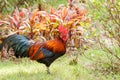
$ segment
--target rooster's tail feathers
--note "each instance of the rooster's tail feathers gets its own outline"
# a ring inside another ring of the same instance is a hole
[[[3,47],[7,44],[8,48],[7,49],[7,53],[11,47],[12,48],[13,48],[16,58],[17,57],[21,56],[20,57],[28,56],[27,52],[30,45],[30,43],[28,39],[28,38],[25,37],[20,35],[14,34],[9,36],[3,41],[4,42],[0,45],[0,49],[1,51]]]
[[[16,36],[16,34],[9,36],[3,40],[3,41],[0,45],[0,49],[1,51],[3,47],[4,47],[8,40]]]

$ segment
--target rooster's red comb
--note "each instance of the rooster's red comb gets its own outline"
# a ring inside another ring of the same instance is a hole
[[[65,42],[67,41],[68,35],[67,37],[68,33],[67,28],[66,29],[63,25],[59,25],[58,28],[58,30],[60,34],[61,39]]]
[[[61,24],[58,28],[58,31],[61,33],[67,34],[68,33],[67,28],[66,28],[62,25]]]

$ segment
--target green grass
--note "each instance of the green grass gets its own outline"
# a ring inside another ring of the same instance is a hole
[[[56,0],[56,3],[52,6],[57,7],[58,7],[59,4],[65,4],[66,5],[67,4],[67,0]],[[54,2],[53,1],[53,3],[54,3]]]
[[[52,64],[50,68],[51,72],[51,73],[49,76],[46,72],[46,68],[45,65],[35,62],[37,61],[32,61],[26,58],[21,59],[23,60],[18,59],[18,61],[3,61],[5,62],[0,61],[0,80],[119,80],[120,78],[120,74],[115,74],[113,75],[112,73],[105,75],[104,75],[98,70],[95,71],[94,69],[95,69],[94,61],[98,60],[96,59],[101,59],[101,58],[106,61],[107,57],[103,51],[99,50],[88,50],[86,53],[86,55],[79,55],[78,62],[79,63],[75,65],[71,65],[69,64],[71,61],[73,59],[67,56],[64,56],[58,59]],[[93,60],[90,60],[91,58]],[[100,65],[99,67],[101,68]],[[88,59],[89,57],[90,59]]]
[[[66,7],[67,3],[67,0],[52,0],[46,3],[49,3],[47,4],[42,4],[45,5],[47,10],[49,10],[51,6],[55,8],[53,9],[57,9],[59,6],[60,5],[65,5]]]
[[[67,0],[34,0],[33,1],[29,0],[31,1],[27,0],[25,2],[27,1],[27,5],[28,3],[30,7],[33,8],[37,8],[38,7],[38,3],[40,3],[42,1],[43,5],[44,8],[46,5],[46,9],[49,10],[49,7],[52,6],[55,8],[56,8],[60,5],[58,4],[62,4],[66,5],[67,4]],[[2,15],[9,14],[13,12],[15,5],[16,7],[17,2],[18,4],[20,0],[8,0],[7,2],[9,3],[5,5],[3,10],[2,11]],[[17,5],[19,8],[25,8],[26,6],[24,3],[22,4]],[[1,2],[0,5],[3,5]],[[4,2],[5,2],[5,1],[4,0]]]

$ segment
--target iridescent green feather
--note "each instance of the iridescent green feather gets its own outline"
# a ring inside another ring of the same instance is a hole
[[[4,47],[6,43],[8,46],[7,50],[8,52],[10,48],[13,48],[14,52],[16,57],[25,57],[26,56],[27,58],[28,54],[27,53],[30,46],[29,39],[23,36],[15,34],[8,36],[3,42],[0,46],[0,51],[3,47],[3,45]]]

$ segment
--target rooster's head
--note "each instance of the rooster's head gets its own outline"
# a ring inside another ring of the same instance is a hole
[[[65,26],[59,25],[61,26],[58,26],[59,37],[65,42],[66,42],[68,37],[68,33],[67,28],[63,27]]]

